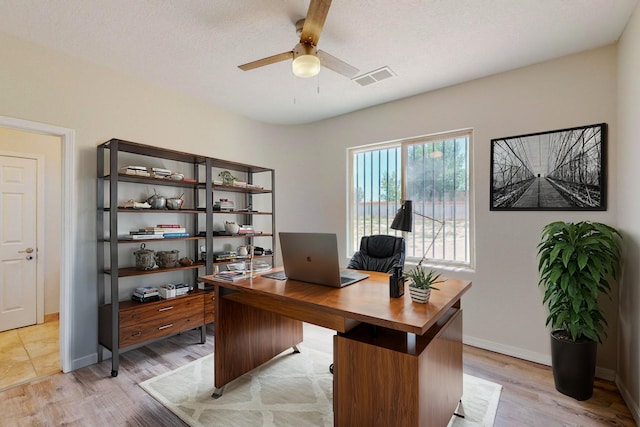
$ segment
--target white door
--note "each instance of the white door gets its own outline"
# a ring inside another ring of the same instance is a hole
[[[2,331],[35,324],[37,319],[36,302],[36,228],[37,160],[26,158],[6,156],[0,156],[0,324],[0,331]]]

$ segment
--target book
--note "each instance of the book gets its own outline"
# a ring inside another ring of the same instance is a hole
[[[156,293],[158,293],[158,289],[154,287],[149,286],[146,286],[142,287],[136,287],[134,291],[136,293],[140,293],[138,294],[144,295]]]
[[[182,225],[178,224],[160,224],[156,225],[156,228],[182,228]]]
[[[151,168],[153,172],[165,173],[166,174],[171,174],[171,170],[165,169],[163,168],[153,167]]]
[[[185,227],[178,227],[180,228],[172,227],[165,228],[163,227],[148,227],[144,229],[140,229],[139,231],[150,231],[162,233],[186,233],[187,231]]]
[[[165,238],[175,238],[184,237],[188,237],[190,236],[188,232],[187,234],[186,232],[184,233],[164,233],[163,236]]]
[[[144,297],[140,297],[135,294],[133,294],[131,298],[133,300],[139,302],[147,302],[156,301],[160,300],[160,296],[159,294],[153,295],[155,296]]]
[[[247,277],[244,272],[238,271],[222,271],[214,275],[214,278],[217,279],[227,281],[231,281],[231,282],[245,279]]]
[[[161,235],[164,233],[161,231],[149,231],[143,230],[145,231],[138,230],[140,231],[130,231],[129,235]]]
[[[165,235],[161,234],[129,234],[131,235],[127,235],[119,237],[120,239],[127,240],[135,240],[156,239],[163,239]]]

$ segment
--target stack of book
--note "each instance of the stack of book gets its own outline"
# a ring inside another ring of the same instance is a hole
[[[189,237],[189,232],[188,234],[186,228],[179,224],[159,224],[155,227],[149,227],[144,230],[148,231],[152,231],[156,233],[162,233],[165,239],[166,238],[185,237]]]
[[[127,166],[119,168],[119,173],[123,174],[149,177],[150,175],[146,167],[142,166],[136,166],[130,165],[132,166]]]
[[[156,178],[169,178],[172,172],[170,170],[161,168],[154,167],[150,169],[152,170],[152,176]]]
[[[148,227],[136,230],[130,231],[129,236],[124,236],[121,238],[131,240],[162,239],[166,238],[189,237],[189,234],[185,228],[178,224],[159,224],[155,227]]]
[[[234,202],[230,200],[222,198],[219,200],[220,211],[233,211],[235,206]]]
[[[242,271],[220,271],[214,275],[214,278],[220,280],[231,282],[242,280],[246,279],[248,276]]]
[[[132,300],[140,302],[156,301],[160,299],[159,289],[148,286],[143,287],[137,287],[134,292],[132,296]]]
[[[235,251],[224,251],[220,252],[214,252],[213,254],[214,262],[222,262],[226,261],[235,260],[237,257],[237,252]]]
[[[255,230],[252,225],[241,225],[238,231],[238,234],[243,235],[255,235],[262,234],[262,232],[260,231]]]

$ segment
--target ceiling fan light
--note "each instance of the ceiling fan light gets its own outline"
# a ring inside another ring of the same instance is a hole
[[[307,78],[316,76],[319,72],[321,67],[320,61],[318,57],[312,54],[305,54],[296,56],[292,63],[292,71],[295,76],[302,78]]]

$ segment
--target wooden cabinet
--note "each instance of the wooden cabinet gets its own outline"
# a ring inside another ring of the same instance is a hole
[[[98,244],[97,248],[99,316],[99,344],[112,352],[112,376],[117,376],[120,351],[154,340],[199,327],[202,343],[206,339],[205,324],[214,321],[214,293],[197,289],[197,276],[205,274],[213,274],[215,268],[224,268],[234,260],[216,261],[216,253],[243,245],[265,245],[271,251],[275,250],[274,188],[274,170],[115,139],[111,139],[97,147],[97,218]],[[193,264],[168,268],[136,269],[134,253],[143,244],[156,251],[179,250],[179,256],[191,258]],[[155,286],[175,280],[175,276],[195,289],[189,294],[165,300],[141,303],[130,300],[134,289],[141,286]],[[133,240],[129,235],[131,229],[145,225],[152,228],[167,223],[178,224],[186,229],[186,236],[159,239],[140,236]],[[125,207],[129,199],[140,202],[155,193],[169,197],[184,196],[184,206],[175,210]],[[224,233],[224,220],[250,226],[258,216],[262,219],[260,232],[255,235]],[[153,168],[179,171],[186,179],[173,179],[153,175]],[[225,197],[235,198],[234,208],[221,211],[214,209],[214,201]],[[238,182],[226,183],[218,180],[218,175],[231,170]],[[151,176],[127,173],[125,169],[130,166],[144,168]],[[254,257],[273,265],[273,254]]]
[[[462,392],[462,310],[452,307],[437,323],[422,336],[418,336],[380,327],[373,329],[368,325],[363,325],[345,334],[334,336],[334,419],[336,425],[393,425],[429,427],[446,426],[457,406]]]
[[[205,300],[209,292],[196,291],[194,294],[163,300],[145,303],[138,303],[131,301],[124,301],[120,303],[120,309],[118,318],[119,324],[119,339],[118,348],[122,349],[158,338],[168,336],[204,325],[205,319]],[[111,304],[105,304],[100,309],[101,325],[100,334],[101,344],[108,348],[112,345],[111,325]]]

